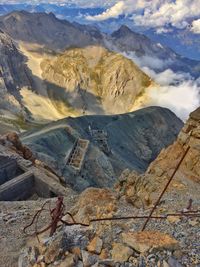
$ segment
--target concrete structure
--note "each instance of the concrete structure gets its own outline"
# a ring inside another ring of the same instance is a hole
[[[4,156],[0,156],[0,185],[3,184],[11,179],[12,179],[17,176],[24,173],[24,172],[18,165],[16,159],[15,159],[8,157]]]
[[[107,154],[111,153],[111,151],[108,144],[108,135],[106,131],[102,130],[94,130],[90,128],[89,127],[89,131],[91,136],[93,140],[103,152]]]
[[[65,159],[66,161],[66,165],[70,166],[71,167],[77,171],[81,171],[81,169],[83,165],[85,157],[86,154],[89,146],[89,140],[82,139],[78,138],[76,142],[75,142],[73,147],[71,151],[68,156],[67,155]]]
[[[1,168],[0,177],[1,184],[0,185],[0,201],[15,201],[31,199],[55,197],[59,195],[64,195],[69,194],[69,190],[60,184],[59,178],[47,170],[37,167],[33,166],[31,162],[22,159],[18,161],[9,157],[0,156],[0,164]]]

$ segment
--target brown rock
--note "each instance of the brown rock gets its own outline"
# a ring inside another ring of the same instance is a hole
[[[100,252],[99,258],[102,260],[109,258],[109,253],[107,249],[102,249],[101,254]]]
[[[121,175],[119,179],[119,182],[115,187],[120,197],[124,197],[128,203],[132,204],[133,205],[138,208],[143,208],[144,206],[148,206],[150,205],[152,201],[151,197],[151,193],[155,191],[156,189],[155,185],[152,182],[150,175],[140,175],[135,172],[136,171],[125,170]]]
[[[24,159],[29,160],[33,157],[33,154],[30,149],[24,146],[22,151],[23,153],[23,155]]]
[[[112,259],[116,262],[124,262],[128,261],[129,257],[133,254],[133,250],[130,248],[120,243],[113,243],[113,248],[111,252],[112,256]]]
[[[148,231],[144,231],[142,232],[136,232],[122,233],[123,242],[131,247],[135,250],[141,253],[147,252],[148,251],[152,249],[157,250],[167,249],[170,250],[175,250],[178,246],[178,241],[171,237],[167,234],[164,234],[160,232]]]
[[[87,249],[88,251],[93,253],[100,254],[102,249],[103,243],[103,241],[97,236],[96,235],[92,241],[91,241],[87,247]]]
[[[75,267],[76,265],[75,255],[74,255],[70,253],[66,256],[66,257],[59,265],[59,267]]]
[[[6,139],[14,145],[17,145],[20,141],[19,142],[19,137],[17,133],[15,132],[11,132],[9,133],[8,133],[6,137],[8,138]]]
[[[81,249],[79,247],[75,247],[71,249],[71,253],[75,255],[76,255],[76,258],[77,256],[80,260],[82,256],[81,255]]]
[[[176,223],[180,221],[180,217],[176,216],[168,216],[167,219],[168,222],[172,223]]]
[[[20,140],[18,135],[16,134],[18,133],[12,132],[7,134],[6,138],[11,144],[12,142],[13,148],[20,156],[21,156],[25,159],[27,160],[31,160],[33,162],[35,161],[35,157],[34,159],[33,154],[29,148],[25,146],[23,146]]]
[[[189,225],[191,226],[195,226],[200,223],[199,222],[197,219],[191,219],[193,220],[189,220]]]
[[[116,197],[112,191],[108,189],[88,188],[82,193],[81,194],[77,203],[72,209],[71,212],[74,216],[76,221],[78,222],[85,223],[89,223],[90,219],[112,216],[114,212],[116,209]]]

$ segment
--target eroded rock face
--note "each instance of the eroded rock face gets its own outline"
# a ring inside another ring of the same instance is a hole
[[[20,91],[22,87],[31,86],[31,80],[24,62],[24,58],[17,48],[14,42],[7,34],[0,30],[0,88],[0,109],[7,110],[13,113],[18,113],[22,111]]]
[[[118,114],[130,111],[133,107],[135,99],[138,95],[143,93],[144,89],[151,84],[150,78],[143,72],[130,60],[116,53],[110,51],[100,46],[91,46],[84,48],[75,48],[67,50],[62,54],[51,60],[44,60],[41,65],[43,73],[42,75],[45,80],[52,84],[56,85],[54,89],[52,85],[50,89],[52,96],[57,94],[57,96],[66,95],[69,103],[73,108],[79,109],[83,109],[89,113],[97,113]]]
[[[143,208],[146,206],[150,205],[152,202],[152,193],[156,191],[156,187],[152,180],[149,176],[141,175],[134,171],[131,171],[127,169],[121,175],[119,179],[119,182],[115,185],[115,189],[116,189],[119,195],[119,197],[124,197],[127,202],[132,204],[133,205],[138,208]]]
[[[161,193],[181,159],[187,147],[190,147],[189,151],[187,154],[170,185],[169,190],[175,189],[176,190],[185,190],[186,193],[189,180],[199,183],[200,181],[200,111],[200,107],[197,110],[190,114],[190,117],[179,134],[177,140],[171,145],[165,149],[163,149],[156,159],[152,162],[146,172],[142,175],[141,175],[134,171],[126,170],[122,173],[117,184],[116,183],[115,188],[118,193],[120,198],[125,198],[126,201],[139,208],[143,208],[152,204],[157,200],[160,193]]]
[[[149,167],[147,173],[160,177],[164,177],[164,175],[168,176],[172,174],[173,171],[177,165],[185,150],[189,145],[190,149],[183,162],[179,170],[179,174],[180,174],[184,177],[191,179],[199,183],[200,181],[200,107],[197,110],[191,113],[189,118],[179,135],[176,142],[170,146],[162,151],[157,158]]]

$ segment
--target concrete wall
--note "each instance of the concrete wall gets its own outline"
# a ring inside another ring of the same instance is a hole
[[[8,201],[25,200],[32,196],[34,192],[34,176],[32,172],[28,172],[26,173],[21,175],[7,182],[0,186],[0,201]]]
[[[0,185],[1,185],[14,178],[15,177],[20,175],[24,173],[19,167],[16,160],[12,159],[11,159],[7,157],[0,156]]]

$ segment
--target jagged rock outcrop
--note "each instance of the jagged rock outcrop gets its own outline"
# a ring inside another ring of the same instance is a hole
[[[33,163],[35,163],[35,159],[33,155],[33,154],[29,148],[23,145],[22,144],[19,138],[18,134],[17,134],[14,132],[9,132],[4,138],[0,139],[0,143],[2,140],[5,145],[7,141],[7,146],[18,154],[26,160],[28,160],[32,162]]]
[[[191,113],[188,120],[179,134],[177,140],[170,146],[162,150],[156,159],[149,166],[145,174],[141,175],[138,174],[129,170],[125,170],[121,175],[118,182],[115,187],[120,197],[125,198],[127,202],[132,204],[137,207],[142,207],[147,206],[155,202],[158,197],[158,195],[164,188],[181,159],[188,146],[191,148],[189,150],[170,185],[169,190],[171,191],[176,190],[177,193],[179,189],[183,195],[183,193],[188,194],[187,190],[189,186],[195,186],[199,187],[200,179],[200,113],[200,108]]]
[[[178,136],[177,141],[166,149],[161,152],[157,158],[149,167],[147,173],[155,175],[159,177],[163,177],[165,175],[170,175],[179,161],[185,150],[190,145],[190,149],[183,162],[179,170],[179,175],[193,180],[200,183],[200,107],[198,109],[191,113],[189,118],[182,130]]]
[[[43,79],[53,85],[49,87],[50,95],[54,98],[59,100],[59,94],[61,99],[64,97],[74,109],[83,110],[84,113],[101,113],[112,114],[128,112],[133,108],[136,98],[144,92],[144,89],[148,87],[151,83],[150,78],[144,73],[130,60],[120,55],[110,51],[100,46],[89,46],[85,48],[77,48],[66,50],[63,54],[59,55],[53,60],[46,60],[41,63],[42,73]],[[55,88],[52,87],[55,83]]]

